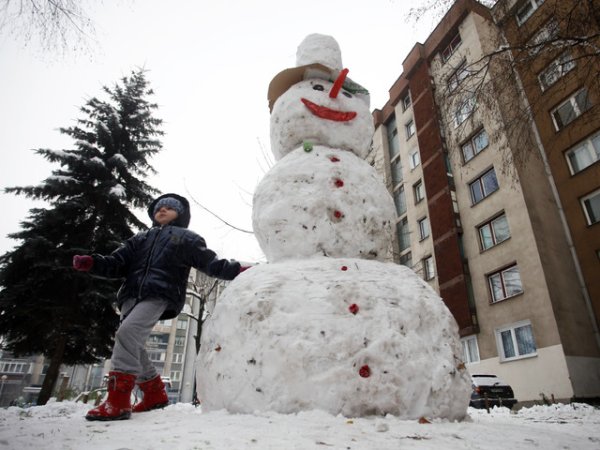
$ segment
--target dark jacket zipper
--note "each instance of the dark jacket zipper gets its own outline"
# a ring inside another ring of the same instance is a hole
[[[158,237],[163,230],[163,226],[160,226],[159,230],[156,235],[153,241],[146,263],[146,267],[144,275],[140,283],[137,300],[138,302],[142,300],[141,295],[143,286],[149,273],[150,265],[155,247]]]

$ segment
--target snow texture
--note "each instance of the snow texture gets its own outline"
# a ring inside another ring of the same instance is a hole
[[[338,43],[331,36],[316,34],[307,35],[298,47],[296,54],[296,67],[318,63],[330,68],[335,71],[341,71],[343,67],[341,54],[341,50]]]
[[[125,189],[121,184],[117,184],[117,185],[111,188],[109,194],[118,198],[124,198],[126,197],[126,193]]]
[[[231,414],[222,410],[208,413],[189,404],[178,403],[167,408],[133,415],[130,420],[109,423],[103,422],[88,422],[83,417],[93,405],[71,402],[54,403],[25,409],[17,407],[0,408],[0,448],[8,450],[117,450],[162,450],[166,449],[189,450],[207,449],[216,450],[267,450],[322,450],[326,449],[377,450],[417,449],[422,450],[460,450],[471,449],[486,450],[509,449],[513,450],[558,449],[597,450],[600,446],[600,410],[585,404],[538,406],[511,412],[506,408],[492,408],[489,414],[484,410],[468,409],[469,418],[461,423],[435,419],[428,423],[420,423],[415,420],[403,420],[393,416],[348,419],[319,411],[314,411],[285,415],[272,412],[249,415]]]
[[[298,259],[319,256],[342,257],[389,260],[391,256],[392,225],[395,215],[393,200],[374,169],[362,159],[349,152],[322,146],[314,146],[311,151],[305,151],[303,147],[298,148],[277,163],[265,176],[255,190],[253,206],[253,225],[255,236],[270,263],[292,258]]]
[[[305,141],[351,151],[364,159],[368,154],[374,129],[368,103],[362,96],[348,93],[349,97],[341,93],[334,99],[328,96],[334,83],[320,79],[309,79],[294,85],[278,98],[274,105],[271,117],[271,149],[277,161],[300,145]],[[356,117],[349,121],[337,121],[318,118],[310,112],[302,101],[304,98],[322,107],[341,112],[356,112]],[[317,90],[320,85],[324,90]]]
[[[374,129],[367,100],[346,91],[330,95],[334,84],[315,75],[291,86],[276,100],[272,111],[271,134],[273,151],[278,161],[254,191],[253,228],[269,263],[248,269],[228,285],[203,328],[201,350],[196,363],[198,392],[206,410],[225,409],[231,412],[273,411],[286,414],[316,409],[352,417],[391,414],[403,418],[415,419],[423,416],[459,420],[465,417],[471,390],[470,378],[460,357],[461,350],[456,321],[433,289],[408,268],[387,262],[392,225],[395,215],[393,200],[375,171],[364,161]],[[329,54],[336,45],[327,47],[323,53],[305,39],[300,61],[311,62],[310,52],[317,52],[316,58]],[[332,61],[319,61],[327,67],[337,67],[341,54]],[[329,43],[333,38],[319,36],[318,40]]]
[[[358,259],[322,258],[256,266],[238,277],[227,289],[216,304],[212,319],[205,324],[199,362],[199,394],[206,410],[225,409],[232,412],[249,413],[256,410],[294,413],[308,409],[318,409],[349,417],[392,414],[403,419],[417,419],[421,416],[446,418],[452,420],[462,419],[466,413],[471,389],[470,379],[460,359],[461,352],[455,321],[441,300],[430,287],[405,266]],[[370,376],[362,377],[358,371],[369,366]]]

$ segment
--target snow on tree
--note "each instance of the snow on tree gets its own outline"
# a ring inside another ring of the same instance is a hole
[[[61,165],[38,186],[15,187],[5,188],[6,192],[46,201],[48,207],[31,209],[27,218],[21,224],[22,229],[9,236],[22,242],[0,258],[0,322],[5,348],[19,355],[40,353],[51,360],[38,401],[43,405],[51,395],[61,364],[92,363],[110,355],[118,319],[111,305],[118,285],[111,281],[94,279],[71,269],[71,258],[78,253],[108,253],[145,226],[132,212],[132,208],[145,207],[158,191],[145,182],[147,175],[155,172],[148,160],[161,150],[161,120],[153,116],[158,106],[147,99],[153,94],[143,70],[136,70],[111,87],[103,87],[107,99],[90,98],[81,109],[82,116],[73,127],[61,128],[60,132],[74,138],[74,148],[64,150],[38,149],[34,151],[49,161]]]

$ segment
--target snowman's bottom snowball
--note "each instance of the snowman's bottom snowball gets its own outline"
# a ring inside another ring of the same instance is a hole
[[[434,291],[412,271],[396,264],[356,259],[322,258],[256,266],[241,275],[229,285],[218,301],[212,316],[204,326],[201,348],[196,365],[199,396],[205,410],[226,409],[233,413],[251,413],[255,411],[273,411],[285,413],[319,409],[349,417],[390,414],[407,419],[429,417],[459,420],[466,415],[471,389],[470,379],[461,360],[461,349],[456,324],[448,309]]]

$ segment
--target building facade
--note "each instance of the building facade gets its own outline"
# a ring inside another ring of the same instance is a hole
[[[512,384],[520,401],[540,400],[540,395],[562,399],[600,397],[600,341],[598,336],[600,261],[600,210],[600,120],[589,120],[600,102],[597,76],[573,80],[578,67],[570,68],[571,75],[555,80],[556,74],[544,75],[544,70],[563,53],[554,46],[527,48],[528,62],[518,59],[523,40],[540,33],[548,19],[541,16],[555,3],[551,0],[499,1],[492,11],[475,1],[457,0],[425,42],[416,44],[404,61],[402,74],[390,89],[390,101],[373,113],[376,126],[373,147],[384,162],[384,173],[398,210],[395,261],[411,267],[438,291],[457,320],[470,373],[495,373]],[[563,96],[553,93],[561,85]],[[584,167],[577,173],[572,167]]]

